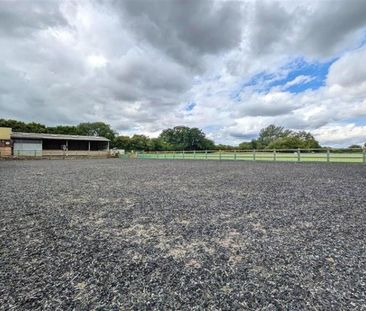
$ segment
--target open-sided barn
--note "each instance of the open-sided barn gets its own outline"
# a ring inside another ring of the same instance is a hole
[[[0,128],[0,156],[8,156],[25,157],[29,156],[34,157],[38,157],[43,156],[47,157],[58,156],[109,156],[109,146],[110,140],[104,137],[94,136],[68,135],[37,133],[12,132],[10,128]]]

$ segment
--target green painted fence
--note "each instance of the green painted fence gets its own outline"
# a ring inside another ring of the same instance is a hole
[[[213,160],[252,161],[267,161],[290,162],[323,162],[327,163],[331,162],[350,163],[361,163],[366,164],[366,149],[300,149],[281,149],[279,150],[243,150],[227,151],[213,150],[201,151],[149,151],[137,152],[135,157],[141,159],[182,160]]]

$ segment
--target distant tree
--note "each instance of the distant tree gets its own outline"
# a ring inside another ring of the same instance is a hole
[[[292,134],[294,136],[298,138],[303,142],[301,147],[299,148],[308,149],[314,149],[321,148],[321,146],[319,143],[310,132],[303,131],[299,131]]]
[[[287,136],[283,137],[281,137],[271,142],[267,147],[269,149],[294,149],[298,148],[303,149],[315,149],[320,148],[319,144],[311,134],[303,131],[301,132],[294,132]]]
[[[9,119],[9,120],[4,119],[0,119],[0,127],[10,127],[14,132],[18,132],[39,133],[46,133],[47,129],[45,125],[38,123],[30,122],[32,123],[27,123],[20,121],[13,120]]]
[[[299,137],[293,136],[290,136],[286,137],[281,137],[271,142],[267,147],[269,149],[291,149],[304,148],[304,142]]]
[[[360,149],[363,147],[361,145],[353,144],[348,147],[350,149]]]
[[[260,131],[259,136],[257,140],[257,147],[261,148],[265,148],[271,143],[280,138],[286,137],[290,135],[293,131],[283,128],[285,127],[277,126],[272,124],[264,128]]]
[[[132,136],[130,140],[130,150],[139,151],[148,150],[149,148],[149,143],[150,139],[147,136],[143,135],[138,135],[136,134]]]
[[[297,148],[308,149],[314,149],[321,148],[319,143],[310,132],[303,131],[295,132],[275,125],[271,125],[262,129],[260,132],[258,139],[254,139],[250,142],[243,142],[239,145],[239,149],[245,150],[258,149],[293,149]]]
[[[80,133],[77,127],[75,126],[64,126],[61,125],[53,127],[48,127],[47,129],[47,133],[56,134],[73,135],[79,135]]]
[[[159,137],[163,142],[170,146],[174,149],[179,150],[195,150],[214,149],[214,144],[212,140],[207,139],[204,133],[200,129],[196,128],[191,128],[183,126],[178,126],[170,129],[163,130]]]
[[[131,140],[129,136],[119,136],[115,138],[114,143],[114,147],[118,148],[119,149],[123,149],[127,151],[131,150]]]
[[[242,150],[248,150],[257,149],[257,141],[253,139],[252,141],[248,142],[243,142],[239,144],[239,149]]]
[[[215,145],[214,149],[217,150],[234,150],[238,148],[231,145],[219,144],[217,145]]]
[[[113,142],[116,134],[111,128],[110,125],[106,124],[102,122],[95,122],[93,123],[81,123],[77,126],[78,132],[81,135],[94,136],[101,136],[109,139]]]

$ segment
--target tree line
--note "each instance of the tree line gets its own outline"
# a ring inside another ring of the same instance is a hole
[[[310,132],[302,131],[293,131],[280,126],[272,125],[267,126],[260,131],[258,138],[243,142],[236,146],[216,144],[211,140],[207,138],[205,133],[201,130],[197,128],[191,128],[184,126],[178,126],[163,130],[157,138],[151,138],[145,135],[136,134],[131,136],[121,136],[107,124],[103,122],[83,123],[74,126],[64,125],[49,127],[39,123],[26,123],[21,121],[0,119],[0,127],[10,127],[16,132],[48,133],[53,134],[100,136],[110,139],[112,147],[129,151],[138,151],[142,150],[151,151],[196,150],[233,150],[288,149],[311,149],[322,148],[319,143]],[[348,148],[360,148],[363,146],[357,145],[352,145]]]

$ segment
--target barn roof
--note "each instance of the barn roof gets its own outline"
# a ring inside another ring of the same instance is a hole
[[[79,140],[88,141],[103,141],[107,142],[111,140],[104,137],[97,136],[93,136],[71,135],[55,134],[35,133],[13,132],[12,131],[11,138],[14,139],[42,139],[63,140],[76,140],[81,141]]]

